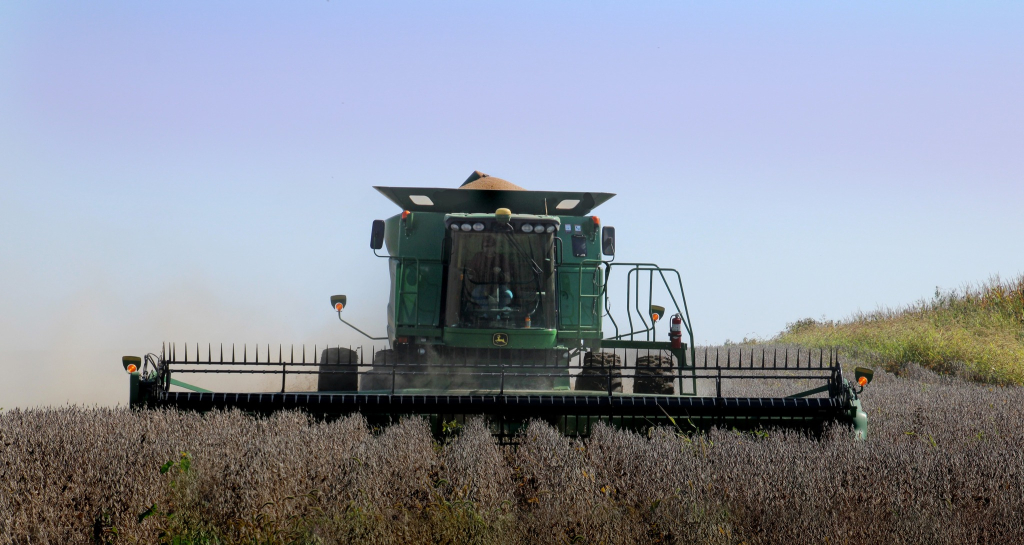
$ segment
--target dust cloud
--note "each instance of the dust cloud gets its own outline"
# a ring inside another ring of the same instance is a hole
[[[0,408],[73,405],[124,406],[128,400],[128,378],[121,365],[121,356],[160,352],[162,341],[176,342],[179,356],[188,341],[191,360],[197,342],[205,359],[208,345],[219,358],[219,345],[224,342],[227,357],[234,342],[239,359],[245,349],[251,362],[258,341],[261,361],[266,361],[267,344],[275,361],[281,344],[287,359],[293,344],[298,355],[306,345],[307,362],[328,344],[348,346],[359,343],[359,339],[339,322],[326,305],[306,306],[287,301],[281,294],[264,297],[259,305],[229,301],[198,282],[163,287],[159,293],[133,294],[131,300],[109,283],[97,282],[88,288],[78,290],[57,309],[35,309],[16,321],[7,314],[0,330]],[[206,374],[175,377],[203,387],[225,391],[276,391],[281,385],[279,374],[248,377]],[[316,387],[315,375],[288,376],[288,391],[307,391]],[[381,305],[378,321],[383,321],[384,313]],[[369,326],[370,331],[384,328]]]

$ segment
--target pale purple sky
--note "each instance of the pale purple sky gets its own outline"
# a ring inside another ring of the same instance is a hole
[[[119,356],[158,350],[161,340],[243,343],[357,342],[327,308],[329,294],[349,293],[349,319],[376,333],[383,332],[387,285],[385,264],[366,248],[370,222],[398,211],[370,185],[456,186],[476,168],[530,189],[594,190],[619,194],[595,212],[618,229],[619,260],[653,261],[682,271],[698,344],[772,335],[803,316],[841,318],[857,311],[906,304],[943,288],[1024,272],[1024,5],[1016,2],[866,2],[844,5],[811,2],[649,3],[412,3],[293,2],[288,4],[175,2],[129,4],[109,2],[2,3],[0,13],[0,406],[125,402],[128,391]]]

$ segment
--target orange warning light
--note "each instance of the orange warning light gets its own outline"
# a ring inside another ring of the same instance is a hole
[[[653,321],[657,322],[660,318],[660,315],[657,313],[653,313],[652,316]]]
[[[137,369],[136,365],[132,364],[129,364],[126,369],[129,373],[133,373],[137,371]]]
[[[862,387],[866,386],[868,382],[868,379],[864,376],[862,376],[857,379],[858,384]]]
[[[335,304],[335,307],[336,311],[340,312],[342,311],[344,307],[343,303],[339,302]]]

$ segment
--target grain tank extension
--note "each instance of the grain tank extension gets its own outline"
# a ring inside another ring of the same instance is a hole
[[[588,192],[530,191],[475,171],[459,188],[375,187],[400,210],[390,218],[372,222],[370,247],[390,276],[385,336],[375,337],[343,318],[348,298],[340,294],[329,298],[339,320],[367,338],[367,347],[289,347],[164,344],[159,353],[122,358],[130,377],[130,404],[134,407],[171,407],[200,410],[234,407],[258,413],[297,408],[321,415],[364,414],[370,421],[385,423],[406,415],[426,415],[439,431],[445,423],[472,415],[484,415],[500,437],[512,437],[528,419],[545,419],[569,434],[586,435],[597,420],[635,429],[661,423],[690,428],[779,426],[817,428],[832,420],[851,424],[862,438],[868,423],[857,396],[871,377],[870,369],[857,369],[856,384],[844,379],[836,351],[787,351],[785,356],[748,353],[697,357],[680,272],[651,263],[615,262],[615,231],[591,212],[614,195]],[[261,375],[275,380],[275,391],[212,391],[196,386],[209,375]],[[776,397],[746,397],[730,394],[729,384],[762,380],[793,385],[792,392]],[[317,390],[295,391],[288,381],[315,375]]]

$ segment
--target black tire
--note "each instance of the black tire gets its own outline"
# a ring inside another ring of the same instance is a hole
[[[389,364],[395,359],[394,349],[384,349],[376,352],[373,356],[373,365],[369,374],[364,374],[360,380],[359,391],[391,390],[392,386],[391,367]]]
[[[636,364],[636,372],[634,384],[634,393],[665,395],[674,395],[673,374],[673,360],[672,356],[652,355],[637,357]]]
[[[584,357],[582,370],[575,383],[575,391],[600,391],[607,392],[609,388],[609,374],[617,375],[621,374],[621,358],[617,354],[598,352],[587,352]],[[622,392],[622,382],[620,376],[614,376],[610,378],[611,392]]]
[[[330,391],[351,392],[358,391],[358,370],[359,358],[356,352],[348,348],[336,347],[323,350],[320,361],[317,387],[317,391],[324,392]]]

